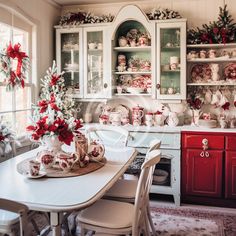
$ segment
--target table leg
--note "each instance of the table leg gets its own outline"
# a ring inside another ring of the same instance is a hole
[[[61,228],[62,214],[58,212],[50,212],[50,222],[52,229],[52,236],[61,236]]]

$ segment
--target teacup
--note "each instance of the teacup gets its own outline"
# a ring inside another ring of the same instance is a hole
[[[59,165],[63,172],[65,172],[65,173],[70,171],[73,167],[76,162],[79,161],[79,157],[78,153],[66,154],[68,153],[59,153],[57,157],[57,158]]]
[[[201,50],[199,53],[199,57],[202,58],[206,58],[207,54],[206,50]]]
[[[92,42],[88,44],[88,48],[94,50],[92,49],[96,49],[97,48],[97,44],[93,42]]]
[[[39,175],[40,167],[41,163],[35,160],[30,160],[29,163],[29,173],[31,176],[35,176]]]

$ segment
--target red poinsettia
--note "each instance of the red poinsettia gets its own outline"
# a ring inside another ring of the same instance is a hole
[[[197,110],[201,109],[202,105],[203,105],[203,101],[198,97],[194,95],[191,95],[187,100],[188,105],[189,103],[190,109]]]
[[[61,75],[58,75],[54,74],[54,76],[53,74],[50,82],[51,87],[52,86],[56,85],[58,81],[61,77]]]
[[[47,101],[44,99],[38,102],[38,105],[40,108],[39,112],[42,113],[44,113],[47,109],[49,104],[50,106],[53,110],[58,111],[60,110],[56,104],[55,94],[54,96],[53,92],[50,97],[50,101]]]
[[[1,132],[0,134],[0,142],[4,140],[5,138],[2,134]]]

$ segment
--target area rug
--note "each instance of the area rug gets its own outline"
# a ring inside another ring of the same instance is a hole
[[[236,236],[236,209],[235,214],[224,211],[215,211],[203,209],[194,209],[191,207],[180,207],[176,208],[167,206],[169,207],[152,207],[151,209],[153,221],[158,235],[163,236]]]
[[[156,207],[151,207],[151,212],[154,224],[158,235],[163,236],[236,236],[236,209],[234,213],[228,213],[226,209],[226,211],[214,211],[202,208],[195,208],[183,206],[178,208],[166,206]],[[35,216],[35,220],[38,226],[42,229],[47,223],[46,218],[40,213]],[[35,236],[38,234],[32,229],[30,236]],[[72,216],[68,225],[72,226],[74,221]],[[76,235],[79,236],[79,229],[77,226]],[[90,232],[87,236],[93,235]],[[63,231],[61,235],[65,235]]]

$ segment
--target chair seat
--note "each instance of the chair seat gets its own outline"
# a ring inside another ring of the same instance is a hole
[[[133,199],[134,201],[136,192],[138,181],[134,180],[133,180],[120,179],[106,192],[105,197],[117,198],[132,199]]]
[[[6,226],[15,224],[19,222],[19,215],[15,213],[8,211],[4,210],[0,210],[0,229],[2,225],[3,226]]]
[[[134,215],[134,205],[129,203],[125,203],[116,201],[106,200],[100,199],[102,200],[97,201],[95,204],[88,208],[80,212],[77,217],[77,221],[88,224],[101,227],[113,229],[120,229],[125,228],[132,227],[132,222]]]

